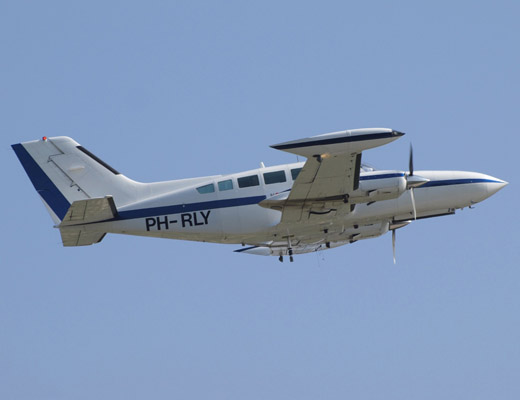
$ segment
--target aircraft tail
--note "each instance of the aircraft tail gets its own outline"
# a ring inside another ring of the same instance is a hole
[[[68,213],[79,209],[83,206],[87,209],[96,206],[112,207],[115,211],[120,206],[134,202],[143,194],[143,188],[146,184],[136,182],[124,176],[84,148],[72,139],[67,137],[54,137],[11,145],[23,166],[33,185],[41,197],[56,225],[65,224]],[[89,200],[90,207],[77,201]],[[111,201],[102,199],[107,196],[111,196]],[[100,203],[92,202],[93,200],[104,200]]]

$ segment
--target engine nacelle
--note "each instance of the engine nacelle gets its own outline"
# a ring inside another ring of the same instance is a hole
[[[367,203],[398,198],[407,188],[407,182],[404,171],[373,171],[371,172],[363,173],[360,178],[359,188],[353,192],[348,201],[354,204],[359,203]]]
[[[365,239],[377,237],[382,235],[389,231],[389,222],[378,222],[378,223],[368,224],[350,227],[345,229],[341,234],[351,238],[350,239],[351,243],[355,241]]]

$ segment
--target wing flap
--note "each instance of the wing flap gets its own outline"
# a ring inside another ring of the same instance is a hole
[[[334,217],[339,209],[342,215],[350,213],[350,206],[345,203],[349,193],[354,190],[354,184],[359,178],[354,175],[360,173],[356,167],[360,154],[339,154],[322,157],[309,158],[296,180],[287,199],[283,203],[282,222],[286,223],[307,221],[312,222],[325,221]]]
[[[355,168],[356,154],[348,155],[343,154],[325,157],[319,163],[319,167],[316,175],[308,193],[307,198],[316,199],[328,198],[345,195],[353,190],[355,178]]]

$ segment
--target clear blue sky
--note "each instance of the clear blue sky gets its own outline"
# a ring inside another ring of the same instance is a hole
[[[1,167],[3,173],[0,284],[0,399],[179,399],[183,398],[240,399],[520,399],[520,268],[518,199],[519,49],[518,2],[249,2],[187,2],[150,1],[28,2],[7,0],[0,4],[1,79],[0,88]],[[294,156],[268,148],[271,144],[336,130],[375,126],[392,127],[408,134],[389,146],[366,152],[363,159],[382,169],[406,169],[409,142],[414,144],[416,169],[476,170],[511,182],[508,187],[475,208],[450,217],[421,221],[398,231],[398,265],[392,265],[391,235],[316,254],[298,256],[294,264],[232,252],[232,246],[107,235],[101,244],[83,248],[62,248],[60,237],[9,145],[45,136],[68,135],[136,181],[153,181],[233,172],[295,160]]]

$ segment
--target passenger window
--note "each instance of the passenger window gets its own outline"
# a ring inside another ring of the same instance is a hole
[[[215,192],[215,188],[213,183],[206,185],[197,188],[197,190],[200,194],[204,194],[211,193]]]
[[[259,186],[259,179],[258,175],[252,175],[250,176],[242,177],[237,179],[239,188],[244,188],[254,186]]]
[[[231,179],[227,180],[218,182],[218,187],[219,191],[233,190],[233,183]]]
[[[266,173],[263,174],[265,184],[270,184],[286,182],[286,178],[285,171],[281,170],[283,171],[270,172]]]
[[[302,169],[303,168],[294,168],[296,169],[291,169],[291,173],[293,181],[294,180],[296,180],[296,178],[297,178],[299,174]]]

